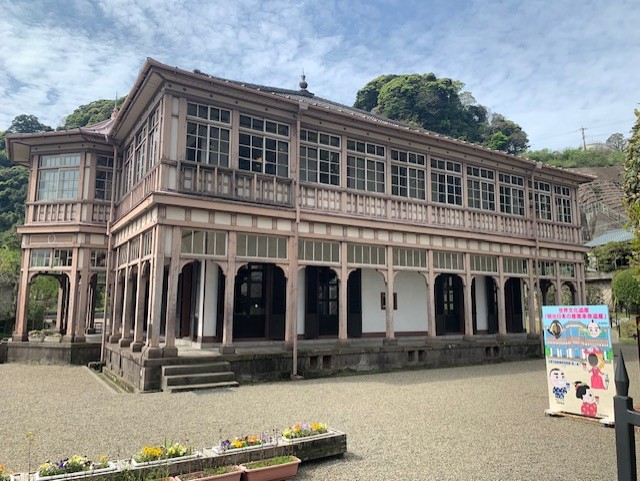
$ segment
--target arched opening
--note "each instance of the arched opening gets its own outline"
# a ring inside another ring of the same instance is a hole
[[[40,330],[46,329],[63,335],[67,332],[70,314],[69,303],[70,285],[68,275],[64,273],[57,274],[47,273],[38,273],[30,280],[28,288],[27,321],[27,331]]]
[[[181,339],[190,339],[195,331],[194,327],[197,323],[198,319],[199,309],[198,295],[200,284],[200,271],[201,265],[200,261],[194,261],[185,265],[182,269],[178,277],[177,308],[176,338]]]
[[[509,278],[505,283],[505,311],[506,327],[507,333],[520,333],[524,332],[523,299],[522,280],[518,278]]]
[[[441,274],[435,279],[434,295],[436,314],[436,335],[455,334],[460,334],[464,332],[464,306],[463,283],[459,276],[451,274]]]
[[[308,266],[305,270],[305,338],[310,339],[320,337],[337,337],[339,326],[339,281],[335,271],[328,267]]]
[[[261,263],[251,263],[240,268],[235,278],[234,312],[233,323],[233,338],[238,340],[245,339],[260,339],[283,340],[285,332],[286,296],[286,280],[283,270],[273,264]]]
[[[576,305],[576,290],[572,282],[564,282],[561,287],[561,305]]]
[[[474,277],[472,284],[472,289],[471,293],[472,299],[473,330],[474,334],[494,334],[498,332],[498,311],[497,288],[495,280],[492,277],[479,275]]]
[[[555,298],[555,287],[553,283],[549,280],[545,279],[540,279],[539,283],[540,283],[541,298],[543,306],[550,305],[556,305]]]

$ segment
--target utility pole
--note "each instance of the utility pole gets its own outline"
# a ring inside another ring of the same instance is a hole
[[[585,132],[586,128],[582,127],[580,129],[582,133],[582,137],[583,149],[584,150],[586,151],[586,147]]]

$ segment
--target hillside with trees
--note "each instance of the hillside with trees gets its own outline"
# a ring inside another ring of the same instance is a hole
[[[454,138],[483,145],[498,150],[513,154],[519,154],[528,148],[528,137],[519,125],[497,113],[490,113],[488,108],[478,103],[471,93],[463,90],[464,86],[462,82],[448,78],[438,78],[432,73],[426,74],[384,75],[374,79],[357,92],[354,107]]]

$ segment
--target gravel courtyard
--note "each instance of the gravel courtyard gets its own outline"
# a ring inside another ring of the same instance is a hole
[[[294,422],[319,420],[347,433],[348,453],[341,458],[302,465],[297,480],[523,480],[616,479],[614,430],[581,420],[546,417],[543,410],[548,407],[544,360],[529,361],[447,369],[412,371],[242,386],[238,390],[202,393],[132,395],[113,392],[85,367],[0,364],[1,405],[0,416],[0,463],[16,471],[28,470],[27,430],[33,432],[31,467],[75,453],[95,458],[104,453],[113,458],[127,458],[145,445],[165,441],[186,441],[195,447],[210,446],[225,437],[283,428]],[[632,383],[631,394],[640,401],[640,374],[634,346],[627,346],[624,351]]]

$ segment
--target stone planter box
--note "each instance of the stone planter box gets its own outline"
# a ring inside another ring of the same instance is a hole
[[[269,442],[258,445],[250,446],[239,448],[223,449],[219,446],[215,446],[210,449],[206,449],[204,452],[211,451],[211,455],[231,454],[235,453],[253,451],[258,451],[263,450],[267,448],[276,446],[276,442]]]
[[[135,468],[151,467],[166,466],[170,464],[174,464],[195,459],[201,455],[199,453],[195,453],[190,455],[171,458],[167,458],[144,462],[137,462],[135,459],[131,458],[131,466]]]
[[[318,434],[310,436],[288,439],[290,438],[281,437],[278,441],[282,444],[287,445],[297,444],[309,441],[326,438],[341,434],[341,433],[337,431],[332,429],[328,429],[326,433]]]
[[[46,476],[40,476],[38,472],[35,473],[35,481],[49,481],[70,479],[83,478],[103,475],[103,474],[116,471],[117,465],[113,462],[109,462],[107,467],[92,469],[70,473],[66,473],[58,475]]]

